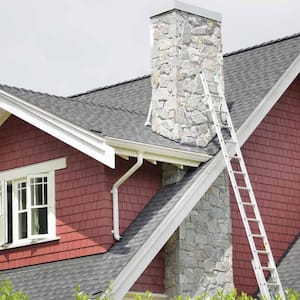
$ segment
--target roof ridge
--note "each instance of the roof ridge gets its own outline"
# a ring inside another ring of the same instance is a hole
[[[68,98],[72,98],[85,95],[102,90],[114,87],[125,84],[140,80],[144,79],[151,76],[148,74],[144,74],[146,75],[142,75],[135,78],[119,82],[111,84],[110,84],[100,87],[76,94],[69,96],[66,97]]]
[[[234,51],[223,54],[223,57],[226,57],[241,53],[245,52],[266,46],[268,46],[277,43],[287,40],[295,38],[300,37],[300,32],[280,38],[276,39],[268,40],[270,41],[260,43],[255,45],[244,48],[239,49]]]
[[[53,97],[59,98],[68,99],[68,97],[60,96],[52,94],[50,94],[46,92],[35,91],[35,90],[25,88],[13,86],[5,84],[0,84],[0,90],[1,90],[5,91],[1,88],[3,87],[7,87],[7,88],[19,90],[31,93],[42,95]]]
[[[145,113],[141,112],[143,111],[128,109],[121,106],[115,106],[107,104],[97,103],[85,101],[83,100],[82,102],[82,97],[86,94],[79,96],[79,99],[69,98],[68,99],[74,102],[84,103],[85,104],[96,107],[101,107],[113,110],[119,110],[125,112],[133,113],[138,115],[142,115],[145,116]]]

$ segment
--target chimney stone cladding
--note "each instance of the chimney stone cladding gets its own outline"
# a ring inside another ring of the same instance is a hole
[[[152,130],[168,138],[184,144],[206,146],[216,133],[210,121],[209,113],[201,113],[208,109],[206,99],[202,96],[204,92],[200,76],[201,71],[205,76],[208,82],[210,92],[215,96],[218,92],[217,85],[212,82],[216,77],[222,80],[222,63],[223,59],[222,52],[220,21],[174,8],[166,12],[151,17],[152,33],[151,70],[152,92]]]

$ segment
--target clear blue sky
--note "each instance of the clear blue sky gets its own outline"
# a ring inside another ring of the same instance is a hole
[[[0,0],[0,34],[1,38],[0,57],[0,83],[37,90],[60,95],[68,95],[109,84],[133,78],[150,72],[149,14],[164,0],[23,0]],[[186,2],[219,12],[223,15],[223,34],[224,52],[235,50],[273,39],[300,32],[300,0],[185,0]]]

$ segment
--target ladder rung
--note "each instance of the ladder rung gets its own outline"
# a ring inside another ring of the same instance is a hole
[[[264,266],[260,267],[263,269],[261,270],[268,271],[273,271],[274,269],[274,267]]]
[[[216,110],[215,108],[215,112],[218,113],[222,113],[227,114],[227,111],[220,110]]]
[[[240,171],[233,171],[234,174],[241,175],[246,175],[244,172]]]
[[[232,144],[237,144],[237,142],[232,140],[225,140],[225,143]]]
[[[228,158],[230,159],[234,159],[241,160],[241,157],[236,155],[232,155],[231,157],[231,155],[227,155]]]
[[[238,189],[243,190],[250,190],[250,188],[245,186],[237,186]]]
[[[228,128],[228,129],[232,128],[232,127],[226,124],[223,124],[220,123],[216,124],[218,127],[223,128]]]
[[[263,238],[263,235],[259,234],[252,234],[252,237],[255,238]]]
[[[252,222],[258,222],[260,221],[255,218],[246,218],[247,221]]]
[[[280,284],[275,282],[267,282],[267,285],[273,287],[271,286],[276,286],[274,287],[279,286],[280,286]]]
[[[240,202],[245,206],[253,206],[255,205],[251,202]]]
[[[265,250],[256,250],[258,254],[268,254],[269,252]]]

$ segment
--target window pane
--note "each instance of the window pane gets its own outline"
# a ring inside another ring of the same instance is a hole
[[[23,212],[25,213],[19,213],[19,239],[27,238],[27,212]]]
[[[47,234],[48,232],[48,223],[47,212],[47,208],[33,208],[32,211],[32,235],[43,234]]]
[[[40,205],[44,205],[47,204],[47,177],[38,177],[40,178],[35,178],[31,179],[31,202],[32,206]]]
[[[27,206],[26,203],[26,183],[24,182],[20,183],[19,182],[17,186],[18,190],[18,211],[25,210]]]

